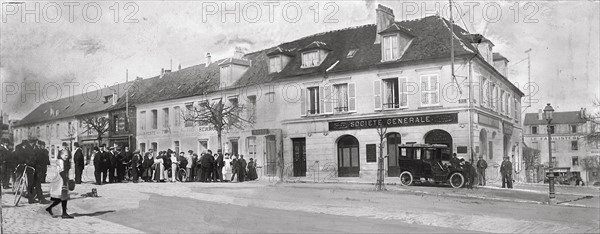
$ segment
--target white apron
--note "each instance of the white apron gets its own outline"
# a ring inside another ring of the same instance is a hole
[[[51,181],[50,186],[50,192],[51,198],[62,199],[62,194],[63,180],[61,176],[58,174],[64,171],[64,162],[62,159],[58,159],[55,161],[55,165],[57,168],[57,176]],[[67,198],[68,200],[68,195]]]

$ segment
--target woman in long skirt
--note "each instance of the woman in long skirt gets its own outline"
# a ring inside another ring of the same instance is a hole
[[[132,175],[133,181],[134,183],[138,183],[139,179],[139,174],[138,170],[141,159],[140,151],[138,150],[136,150],[131,161],[131,166],[130,166],[132,170]]]
[[[162,160],[163,155],[162,152],[159,156],[154,159],[154,171],[153,180],[157,182],[163,182],[164,180],[164,173],[163,158]]]
[[[248,171],[247,178],[249,180],[254,180],[258,178],[256,170],[256,164],[252,157],[250,160],[247,166]]]
[[[59,154],[55,163],[59,176],[52,181],[50,185],[50,190],[51,200],[53,202],[46,210],[49,214],[53,216],[52,208],[56,206],[60,203],[62,204],[62,219],[70,219],[75,218],[67,213],[67,202],[69,198],[67,182],[69,181],[68,170],[65,166],[65,160],[69,160],[69,154],[66,148],[68,145],[67,143],[63,143],[63,148]]]

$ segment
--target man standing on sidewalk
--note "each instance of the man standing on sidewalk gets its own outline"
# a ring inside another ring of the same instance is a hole
[[[512,188],[512,164],[509,160],[509,157],[505,155],[504,160],[501,165],[500,171],[502,176],[502,188],[509,187],[507,188]]]
[[[479,185],[481,186],[485,186],[486,184],[486,177],[485,173],[488,166],[487,163],[482,155],[480,155],[477,164],[476,163],[478,177]]]
[[[73,156],[74,154],[75,179],[75,183],[77,184],[81,184],[82,182],[82,173],[84,169],[85,163],[85,159],[81,149],[78,142],[74,143],[75,150]]]

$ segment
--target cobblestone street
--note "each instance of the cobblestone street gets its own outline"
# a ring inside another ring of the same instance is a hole
[[[588,203],[566,204],[555,206],[542,205],[539,201],[545,195],[537,190],[525,187],[509,191],[492,188],[479,188],[472,190],[443,187],[414,186],[402,187],[389,184],[387,192],[374,192],[370,184],[344,183],[293,183],[275,184],[264,180],[244,183],[126,183],[97,186],[90,183],[78,185],[69,203],[69,212],[76,217],[72,220],[64,220],[58,217],[52,218],[42,209],[48,205],[22,203],[18,208],[11,205],[13,196],[9,193],[3,194],[4,231],[8,233],[63,233],[68,232],[83,233],[188,232],[392,232],[399,230],[406,232],[527,232],[561,233],[570,232],[598,232],[599,219],[598,190],[580,188],[575,195],[562,190],[561,199],[588,196]],[[84,198],[79,195],[88,192],[93,188],[98,188],[99,198]],[[322,220],[334,220],[340,226],[332,225]],[[60,214],[60,209],[55,207],[55,216]],[[43,188],[47,192],[47,183]],[[230,220],[224,223],[218,220]]]

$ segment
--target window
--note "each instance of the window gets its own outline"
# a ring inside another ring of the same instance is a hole
[[[319,102],[320,102],[319,95],[319,87],[311,87],[307,89],[308,91],[308,114],[318,114],[320,113]]]
[[[572,159],[572,166],[579,166],[579,163],[578,156],[573,156]]]
[[[181,124],[181,111],[179,106],[177,106],[173,108],[174,116],[174,125],[175,127],[179,127]]]
[[[248,137],[247,140],[248,158],[256,158],[256,138],[254,137]]]
[[[487,79],[482,77],[482,84],[480,92],[481,92],[481,103],[484,107],[488,106],[489,102],[489,84]]]
[[[347,55],[347,58],[353,58],[356,53],[358,50],[359,49],[353,49],[349,51]]]
[[[396,60],[399,58],[399,52],[398,45],[399,47],[398,40],[398,35],[391,35],[387,36],[383,36],[383,61],[387,61]]]
[[[495,84],[493,82],[491,85],[491,92],[490,107],[494,110],[498,109],[497,108],[498,90]]]
[[[269,73],[274,73],[279,72],[282,70],[281,61],[281,56],[276,56],[269,58]]]
[[[502,90],[500,94],[499,100],[500,112],[500,113],[504,113],[505,109],[504,102],[505,94],[503,90]]]
[[[198,143],[198,152],[205,152],[208,148],[208,140],[199,140]]]
[[[348,85],[349,84],[346,83],[342,84],[338,84],[334,85],[334,111],[337,113],[343,112],[347,112],[348,110]]]
[[[400,107],[399,98],[399,93],[398,80],[397,78],[393,78],[391,79],[384,79],[383,82],[383,107],[386,108],[398,108]]]
[[[247,116],[249,118],[251,118],[255,116],[256,112],[256,96],[254,95],[246,97],[248,98]]]
[[[519,103],[517,98],[515,98],[514,101],[513,110],[514,108],[514,119],[515,117],[516,121],[519,121],[520,119],[519,117],[520,111],[518,107]]]
[[[230,107],[237,107],[239,105],[237,96],[235,97],[231,97],[228,99]],[[230,125],[232,124],[236,124],[239,120],[233,115],[229,115],[228,117],[229,117],[228,121]]]
[[[151,110],[151,122],[152,120],[151,125],[152,129],[157,129],[158,119],[156,118],[158,118],[157,114],[157,110]]]
[[[174,141],[174,150],[177,155],[179,154],[180,150],[180,142],[178,141]]]
[[[144,143],[140,143],[140,152],[145,153],[146,151],[146,144]]]
[[[505,95],[505,114],[510,117],[511,115],[511,95],[507,93]]]
[[[319,52],[317,51],[308,51],[310,52],[306,52],[302,53],[302,68],[314,67],[319,65],[320,63]]]
[[[140,128],[141,130],[145,130],[146,128],[146,113],[145,111],[141,111],[140,114]]]
[[[554,167],[557,167],[558,166],[558,162],[556,157],[552,157],[552,163]]]
[[[193,126],[193,122],[190,118],[192,117],[193,113],[192,113],[194,110],[193,103],[186,103],[185,106],[187,114],[186,113],[187,119],[186,121],[185,119],[185,127],[191,127]]]
[[[152,142],[154,143],[151,143],[151,149],[153,152],[152,151],[153,156],[156,156],[157,155],[157,151],[158,147],[156,142]]]
[[[220,68],[220,79],[221,83],[226,83],[227,84],[231,77],[232,73],[231,66],[229,65],[225,65],[221,67]],[[220,84],[222,85],[224,84]]]
[[[421,103],[426,106],[429,105],[434,105],[439,104],[438,93],[439,93],[438,86],[438,75],[422,75],[421,78]]]
[[[551,148],[552,152],[556,152],[556,142],[555,141],[551,141]]]
[[[578,141],[571,141],[571,147],[572,151],[577,151],[578,149]]]
[[[163,128],[169,128],[169,121],[170,123],[169,116],[169,108],[163,108]]]
[[[554,134],[555,132],[555,127],[556,126],[553,125],[549,126],[549,130],[551,134]]]
[[[376,144],[367,144],[366,147],[366,162],[369,163],[373,162],[377,162],[377,156],[376,152],[377,152],[376,148],[377,148]],[[389,160],[389,162],[397,161],[398,160]]]
[[[572,133],[577,133],[577,125],[570,125],[571,134]]]
[[[536,126],[531,126],[531,134],[538,134],[538,127]]]

